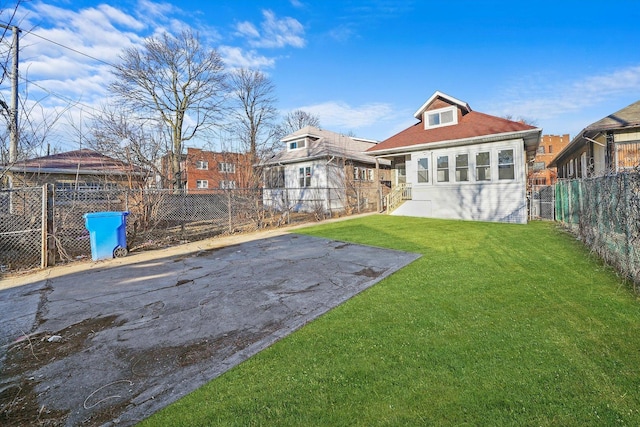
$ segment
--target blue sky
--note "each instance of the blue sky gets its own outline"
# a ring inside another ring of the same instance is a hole
[[[249,1],[235,0],[195,1],[128,1],[112,2],[67,0],[29,1],[20,6],[17,23],[25,31],[21,36],[21,74],[23,78],[20,95],[43,107],[38,114],[62,114],[56,125],[68,129],[53,143],[68,148],[78,148],[75,133],[69,130],[69,123],[78,128],[105,99],[110,76],[108,63],[115,63],[123,47],[139,46],[144,38],[165,31],[176,32],[187,26],[196,29],[209,46],[218,49],[229,68],[244,66],[258,68],[269,75],[277,88],[278,107],[283,113],[299,108],[319,115],[323,129],[353,133],[360,137],[382,140],[416,122],[412,115],[437,89],[470,104],[473,110],[500,116],[524,117],[543,129],[544,134],[575,134],[589,124],[640,99],[640,3],[636,0],[586,1],[470,1],[314,0]],[[70,99],[77,105],[68,108]]]

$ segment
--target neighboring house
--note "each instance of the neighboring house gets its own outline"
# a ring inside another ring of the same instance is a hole
[[[559,178],[569,179],[596,176],[637,169],[640,164],[640,100],[586,127],[555,157],[550,166],[557,168]]]
[[[187,191],[207,192],[205,190],[247,188],[249,186],[252,172],[252,167],[246,154],[229,152],[218,152],[208,151],[197,148],[187,148],[187,152],[182,157],[181,166],[183,186]],[[172,182],[172,175],[168,156],[163,156],[162,161],[162,169],[168,178],[168,182]]]
[[[366,153],[379,159],[391,160],[394,172],[393,189],[387,200],[387,210],[396,215],[522,223],[527,221],[526,181],[527,171],[527,162],[533,160],[540,140],[541,129],[525,124],[473,111],[467,103],[437,91],[415,112],[414,116],[419,122],[369,149]],[[396,200],[405,201],[397,207]]]
[[[263,172],[264,190],[263,202],[266,206],[281,210],[288,210],[311,212],[326,212],[377,208],[383,188],[390,188],[389,160],[379,161],[363,153],[375,145],[376,141],[349,136],[313,127],[307,126],[285,137],[281,140],[285,148],[259,165]]]
[[[557,171],[555,167],[548,166],[555,157],[570,141],[569,133],[563,135],[543,135],[534,159],[532,167],[529,171],[529,184],[533,186],[547,186],[554,185],[557,180]]]
[[[30,187],[46,184],[53,184],[57,190],[67,190],[86,189],[101,190],[122,187],[127,188],[140,187],[144,185],[144,179],[146,175],[142,169],[89,149],[81,149],[32,159],[4,166],[4,186],[9,188]]]

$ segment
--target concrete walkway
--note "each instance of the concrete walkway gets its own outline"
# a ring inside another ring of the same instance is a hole
[[[0,391],[8,395],[23,389],[40,409],[40,418],[56,419],[68,425],[134,424],[195,389],[414,260],[418,255],[275,231],[271,233],[242,237],[240,241],[217,239],[95,263],[63,267],[0,282],[0,356],[2,372]]]

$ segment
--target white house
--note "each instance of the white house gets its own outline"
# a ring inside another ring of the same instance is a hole
[[[386,160],[379,161],[363,152],[376,145],[376,141],[353,137],[308,126],[282,138],[284,148],[270,159],[261,163],[264,179],[263,205],[280,210],[288,210],[308,212],[328,212],[352,209],[357,211],[375,209],[379,201],[380,185],[385,184],[390,188],[390,162]]]
[[[388,198],[387,211],[395,215],[419,216],[439,218],[526,223],[527,219],[526,179],[527,162],[533,160],[540,140],[541,129],[526,124],[473,111],[467,103],[437,91],[415,112],[414,116],[419,122],[369,149],[367,153],[378,159],[392,160],[393,173],[393,189]]]

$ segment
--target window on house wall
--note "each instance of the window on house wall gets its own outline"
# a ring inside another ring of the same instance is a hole
[[[455,156],[456,166],[456,181],[461,182],[469,181],[468,166],[468,154],[460,154]]]
[[[196,180],[196,188],[199,189],[203,189],[208,188],[208,180]]]
[[[299,186],[302,188],[311,186],[311,167],[300,167],[299,170]]]
[[[366,181],[367,179],[367,169],[365,168],[360,168],[360,178],[362,181]]]
[[[358,166],[353,168],[353,173],[354,181],[358,181],[360,178],[360,174]]]
[[[418,158],[417,171],[417,182],[420,183],[428,183],[429,181],[429,165],[428,158],[420,158],[419,160]]]
[[[498,150],[498,171],[500,180],[514,179],[515,177],[514,156],[513,149],[507,150]]]
[[[208,170],[208,162],[206,161],[199,160],[197,161],[196,162],[196,169],[203,170]]]
[[[533,167],[533,171],[541,171],[545,169],[545,162],[541,161],[543,162],[534,162]]]
[[[540,145],[537,150],[537,153],[540,154],[545,154],[545,147],[541,145]]]
[[[455,107],[439,110],[435,110],[431,112],[426,112],[427,119],[425,124],[425,128],[429,128],[443,126],[457,123],[457,117]]]
[[[476,154],[476,181],[491,181],[490,163],[491,159],[490,152],[480,152]]]
[[[448,156],[439,156],[437,159],[437,182],[449,182],[449,163]]]
[[[306,146],[305,141],[304,139],[300,140],[294,141],[288,143],[288,148],[289,150],[293,150],[303,148]]]
[[[235,163],[221,162],[218,164],[218,168],[219,172],[224,173],[235,173]]]
[[[548,152],[549,154],[553,153],[553,147],[554,146],[550,145],[548,147]]]
[[[374,169],[369,168],[368,170],[367,168],[367,180],[370,181],[374,181]]]
[[[269,168],[265,171],[265,181],[267,188],[285,188],[284,175],[284,167],[280,166]]]
[[[398,164],[396,167],[397,175],[397,183],[400,184],[405,184],[406,182],[406,165],[407,164],[403,163],[402,164]]]
[[[235,189],[236,187],[236,182],[232,180],[221,180],[219,185],[221,189]]]

